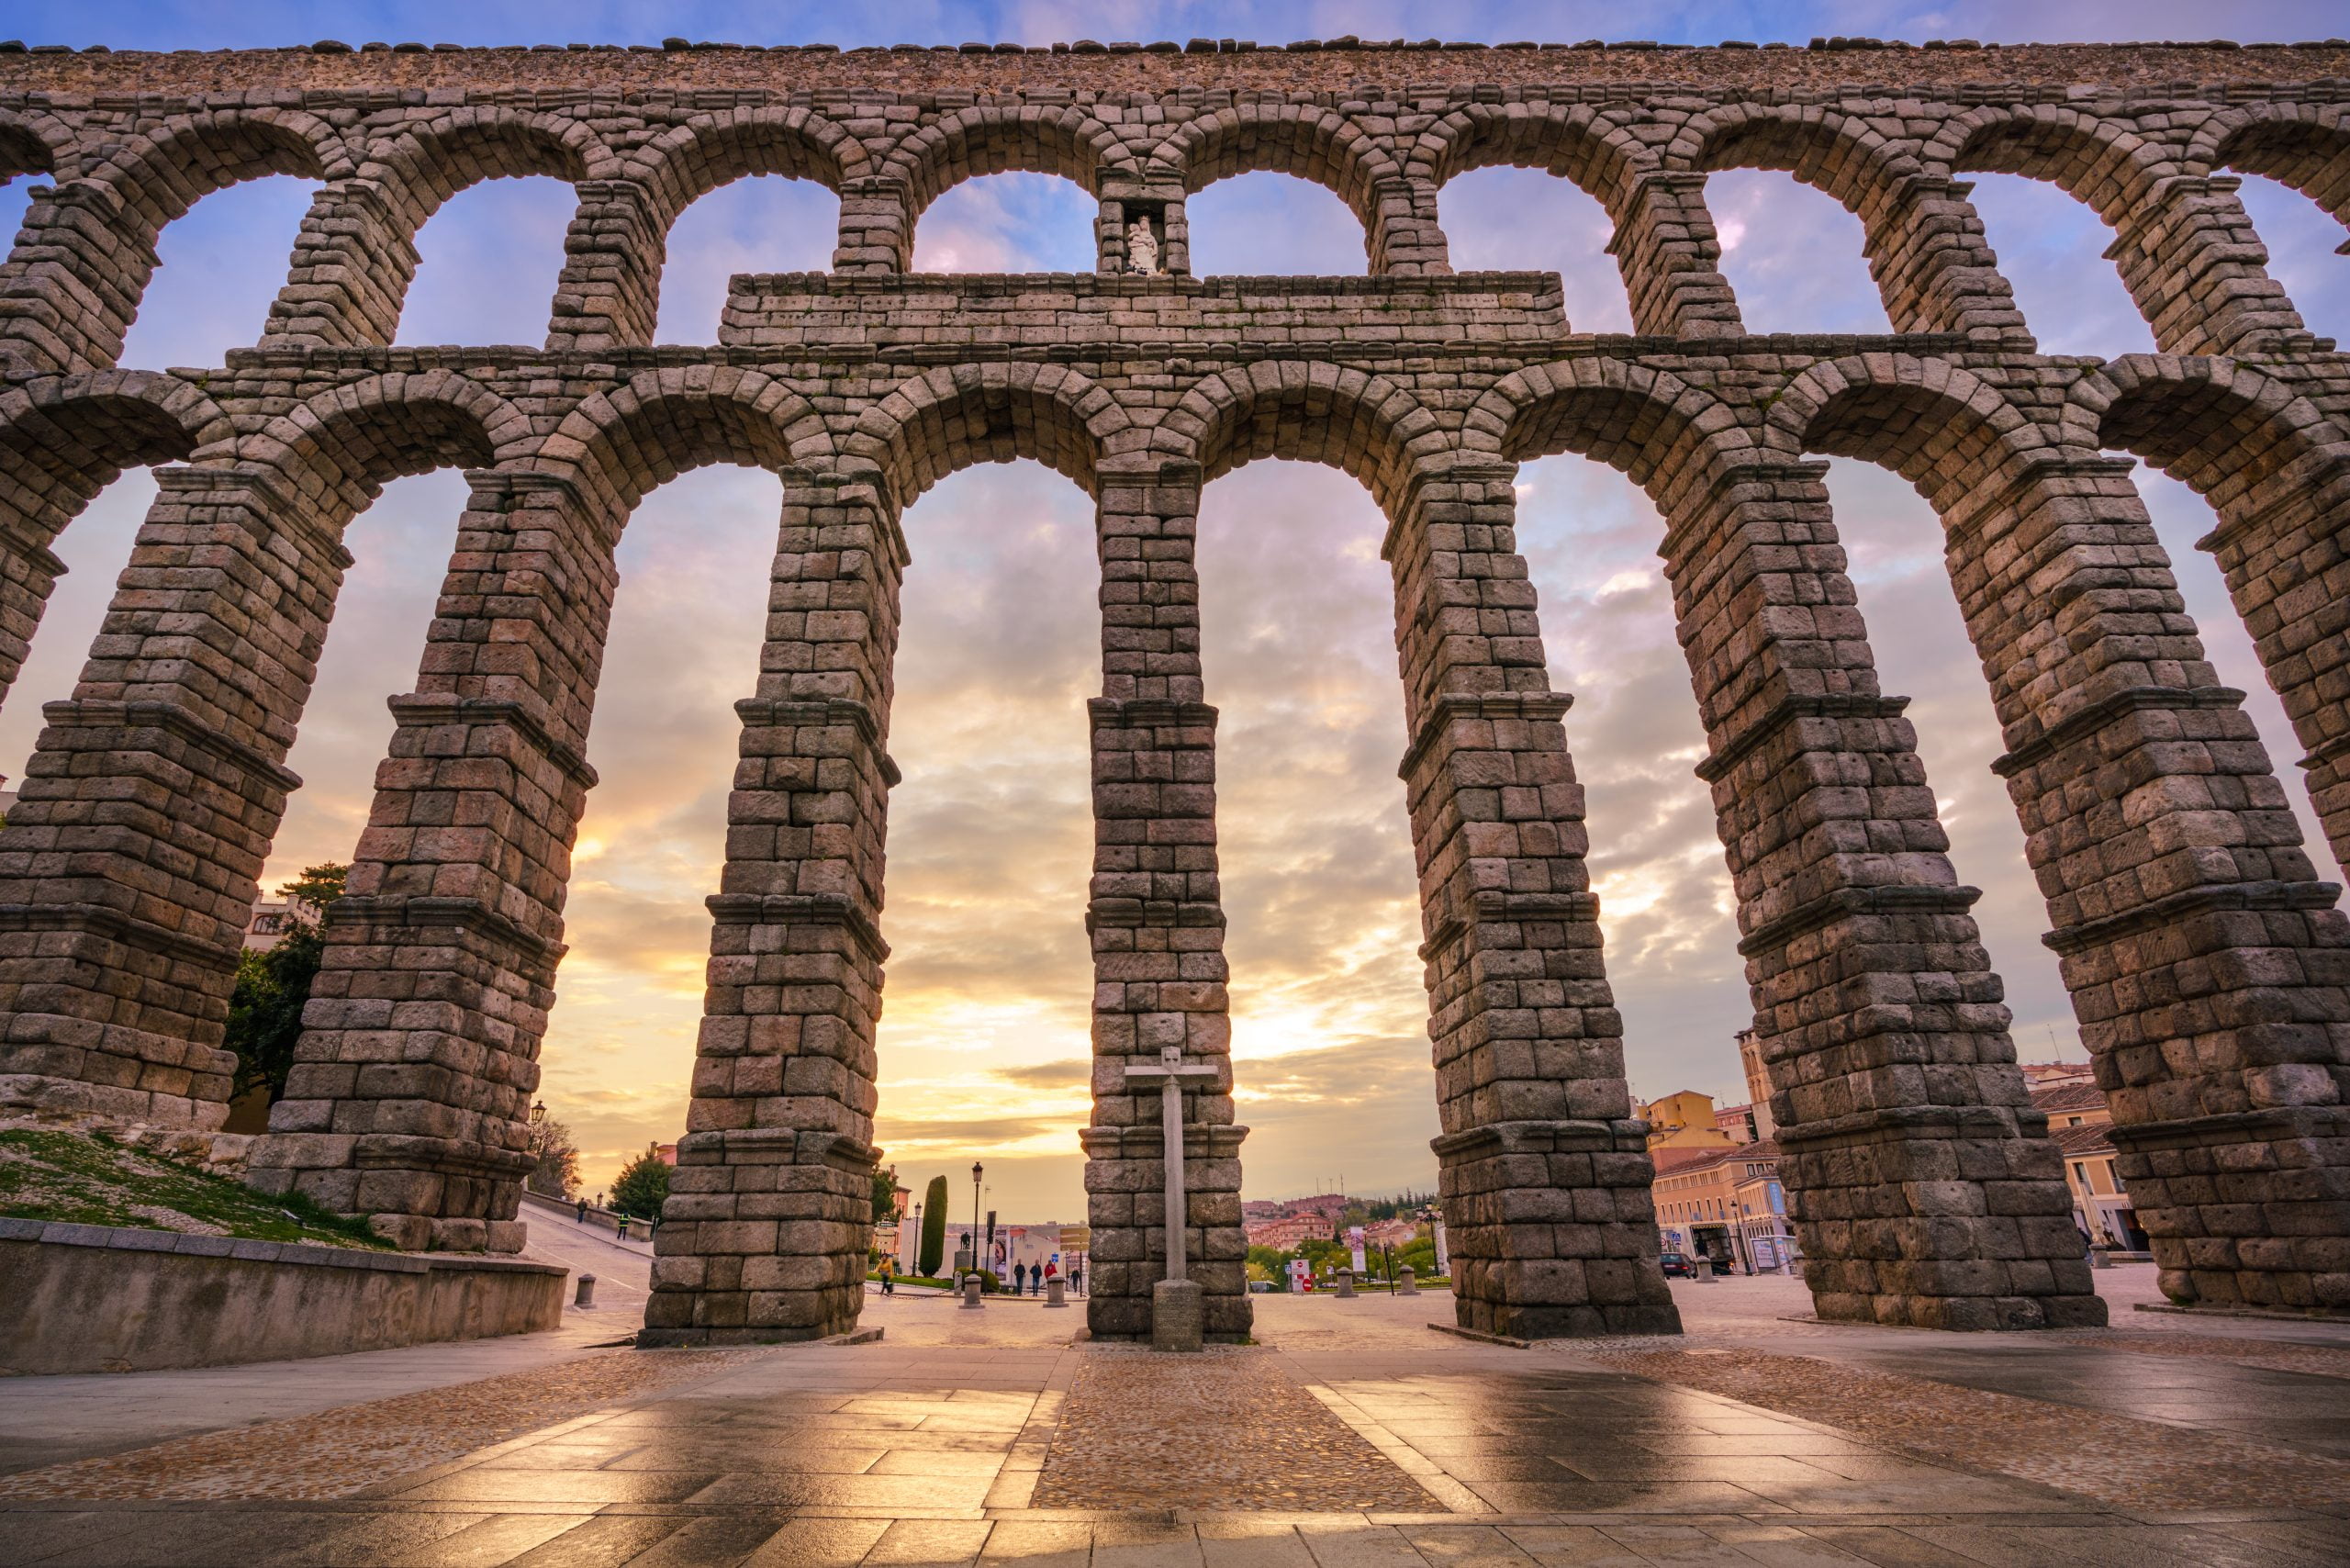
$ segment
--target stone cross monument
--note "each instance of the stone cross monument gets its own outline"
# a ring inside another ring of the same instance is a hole
[[[1182,1062],[1180,1046],[1162,1046],[1158,1060],[1130,1060],[1125,1070],[1127,1086],[1140,1089],[1155,1083],[1160,1088],[1164,1142],[1164,1189],[1167,1276],[1153,1288],[1152,1346],[1159,1350],[1198,1350],[1203,1342],[1201,1288],[1187,1278],[1186,1234],[1188,1215],[1185,1181],[1182,1090],[1187,1082],[1198,1087],[1211,1087],[1217,1075],[1214,1066]]]

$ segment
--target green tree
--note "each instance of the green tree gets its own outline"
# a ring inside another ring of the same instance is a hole
[[[609,1206],[620,1214],[634,1217],[649,1219],[657,1218],[669,1191],[670,1169],[660,1158],[656,1147],[649,1149],[623,1169],[613,1184]]]
[[[529,1148],[539,1160],[526,1179],[526,1187],[533,1193],[568,1200],[580,1187],[579,1159],[574,1136],[566,1125],[550,1116],[531,1124]]]
[[[237,1058],[231,1098],[262,1087],[272,1103],[283,1096],[302,1026],[301,1019],[324,953],[322,925],[325,911],[343,893],[349,867],[329,863],[306,868],[298,878],[281,886],[279,892],[289,900],[287,928],[283,939],[266,951],[246,951],[241,955],[223,1044]]]
[[[895,1217],[895,1194],[897,1187],[897,1172],[893,1166],[884,1169],[877,1168],[872,1176],[871,1201],[871,1218],[874,1225],[884,1224]]]
[[[944,1259],[947,1198],[947,1182],[944,1175],[934,1177],[925,1190],[917,1264],[917,1273],[926,1278],[937,1278]]]

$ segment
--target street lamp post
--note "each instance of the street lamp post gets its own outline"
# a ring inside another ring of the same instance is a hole
[[[974,1216],[969,1246],[970,1270],[975,1275],[980,1271],[979,1241],[979,1222],[983,1165],[976,1159],[971,1170],[974,1185]]]

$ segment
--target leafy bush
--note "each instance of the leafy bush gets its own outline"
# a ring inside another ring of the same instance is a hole
[[[637,1218],[656,1219],[669,1192],[670,1168],[661,1159],[656,1149],[649,1149],[622,1170],[611,1189],[609,1206],[617,1213]]]

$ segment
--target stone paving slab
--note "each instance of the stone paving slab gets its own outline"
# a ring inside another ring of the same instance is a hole
[[[1022,1563],[1038,1568],[1501,1568],[1595,1563],[1930,1564],[2317,1564],[2350,1562],[2350,1488],[2303,1486],[2333,1473],[2325,1455],[2279,1449],[2307,1473],[2246,1461],[2238,1435],[1823,1361],[1837,1347],[2028,1347],[2014,1364],[2037,1364],[2065,1338],[1792,1330],[1768,1353],[1740,1349],[1775,1282],[1723,1282],[1660,1377],[1638,1375],[1617,1355],[1655,1356],[1655,1340],[1514,1350],[1462,1343],[1413,1322],[1424,1302],[1270,1300],[1259,1319],[1260,1346],[1178,1358],[1071,1343],[1068,1315],[1000,1305],[971,1315],[903,1301],[874,1306],[894,1337],[875,1344],[708,1352],[619,1352],[16,1476],[0,1502],[0,1563],[221,1564],[789,1564],[839,1568]],[[2124,1345],[2063,1348],[2052,1386],[2134,1366],[2197,1374],[2237,1365],[2213,1350],[2159,1359],[2121,1330]],[[1841,1393],[1845,1376],[1888,1380],[1852,1409],[1793,1409],[1719,1382],[1751,1354],[1768,1354],[1815,1400]],[[2097,1462],[2042,1484],[2034,1420]],[[2154,1471],[2166,1444],[2196,1444],[2231,1462]],[[1986,1427],[1965,1401],[2023,1406],[2024,1424]],[[1943,1428],[1996,1436],[1964,1455],[1928,1450]],[[2269,1369],[2303,1396],[2341,1386],[2330,1374]],[[1342,1495],[1366,1474],[1401,1491],[1380,1500]],[[2250,1336],[2255,1355],[2295,1351],[2297,1343]],[[1872,1422],[1890,1409],[1913,1417],[1898,1434]],[[1304,1494],[1305,1507],[1281,1506],[1281,1485]]]

